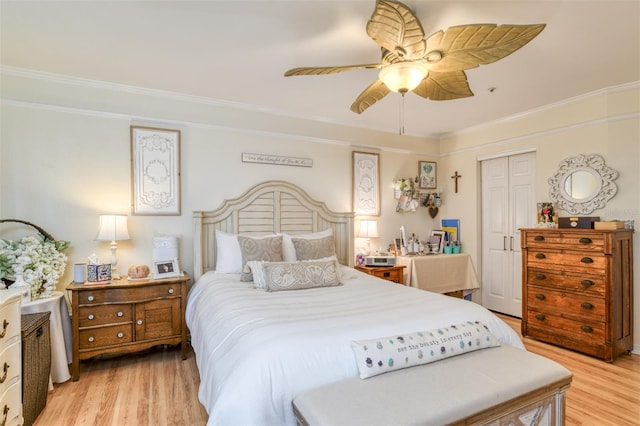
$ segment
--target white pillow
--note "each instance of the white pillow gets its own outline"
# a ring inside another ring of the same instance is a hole
[[[477,321],[468,321],[460,324],[425,331],[352,342],[352,346],[360,374],[360,378],[363,379],[391,371],[433,362],[468,352],[500,345],[499,341],[488,329],[485,325]]]
[[[252,260],[247,262],[247,265],[250,269],[252,273],[253,277],[254,288],[264,290],[268,289],[267,288],[264,272],[262,266],[266,262],[259,260]]]
[[[296,235],[282,234],[283,238],[283,260],[287,262],[294,262],[298,260],[296,256],[296,252],[295,247],[291,238],[294,237],[300,239],[318,239],[333,235],[333,231],[331,227],[327,229],[319,232],[308,234]]]
[[[216,272],[221,273],[235,273],[240,274],[242,271],[242,255],[237,237],[237,234],[234,234],[218,230],[215,231],[216,251]]]

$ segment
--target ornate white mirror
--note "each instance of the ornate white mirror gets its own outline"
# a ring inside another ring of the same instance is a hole
[[[586,155],[579,155],[564,159],[559,165],[558,171],[548,181],[550,186],[549,195],[557,204],[559,208],[571,214],[588,214],[599,208],[604,208],[606,204],[617,192],[617,187],[614,181],[618,176],[618,172],[605,165],[604,158],[596,154]]]

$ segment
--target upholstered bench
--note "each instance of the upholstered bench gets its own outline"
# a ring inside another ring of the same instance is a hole
[[[428,364],[397,370],[366,379],[355,378],[327,385],[301,394],[293,402],[294,411],[299,425],[350,425],[406,425],[491,424],[564,425],[564,395],[572,380],[572,373],[558,363],[530,352],[507,345],[503,345],[463,354]]]

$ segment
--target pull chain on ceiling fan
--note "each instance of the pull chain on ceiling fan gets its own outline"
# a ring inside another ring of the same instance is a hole
[[[426,39],[421,23],[407,6],[400,2],[389,0],[377,0],[374,12],[366,26],[367,34],[383,49],[380,63],[341,66],[293,68],[285,72],[284,76],[315,75],[330,74],[365,68],[380,69],[377,80],[364,90],[351,105],[351,110],[359,114],[383,98],[391,91],[402,93],[403,98],[407,92],[412,92],[426,99],[437,100],[451,100],[473,96],[467,80],[465,70],[492,63],[503,58],[516,51],[533,39],[545,28],[545,24],[520,25],[473,24],[450,27],[445,31],[437,31]],[[401,133],[404,129],[404,109],[401,113],[402,120]]]

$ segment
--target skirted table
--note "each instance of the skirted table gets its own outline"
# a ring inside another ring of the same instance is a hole
[[[442,254],[418,256],[399,256],[397,259],[397,264],[406,266],[405,271],[405,285],[421,289],[438,293],[449,293],[464,290],[472,290],[480,288],[474,267],[472,263],[470,255],[466,253],[460,254]]]
[[[70,379],[69,364],[72,359],[72,339],[71,322],[68,307],[63,293],[58,291],[54,291],[52,297],[41,299],[33,300],[27,303],[22,304],[21,311],[22,314],[29,314],[45,312],[51,312],[50,319],[51,359],[51,381],[54,383],[61,383]]]

